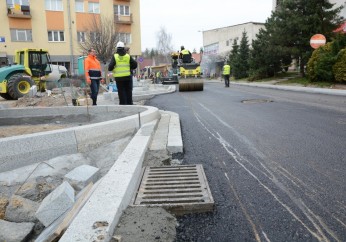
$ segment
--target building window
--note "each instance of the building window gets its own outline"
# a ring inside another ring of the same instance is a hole
[[[78,42],[83,43],[85,42],[85,32],[77,32],[77,38]]]
[[[59,11],[63,11],[63,7],[62,0],[45,0],[45,2],[46,10]]]
[[[213,44],[210,45],[206,46],[205,46],[203,54],[208,55],[213,55],[218,54],[219,46],[219,44],[217,43]]]
[[[99,4],[100,3],[90,2],[88,4],[88,12],[91,13],[100,13],[100,9]]]
[[[129,16],[130,14],[130,10],[129,6],[123,5],[114,5],[114,13],[117,15]]]
[[[75,11],[78,12],[84,12],[84,0],[75,0]]]
[[[30,4],[29,5],[29,0],[7,0],[6,3],[7,1],[7,6],[10,8],[14,8],[16,4],[17,5],[22,5],[29,6]]]
[[[119,33],[119,41],[121,41],[125,43],[126,44],[131,44],[132,40],[131,42],[131,34],[129,33]]]
[[[11,34],[11,41],[16,42],[32,42],[32,31],[30,30],[16,29],[12,29],[10,30]]]
[[[94,43],[96,43],[100,42],[101,38],[101,33],[97,32],[90,32],[89,37],[90,37],[90,41]]]
[[[64,31],[48,31],[48,41],[51,42],[64,42]]]

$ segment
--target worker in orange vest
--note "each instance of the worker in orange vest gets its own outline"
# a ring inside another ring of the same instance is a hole
[[[91,48],[88,52],[88,55],[84,62],[85,75],[87,84],[91,85],[90,86],[91,94],[91,98],[93,102],[93,105],[97,105],[97,98],[101,80],[102,82],[102,76],[101,67],[100,63],[97,58],[95,49]]]

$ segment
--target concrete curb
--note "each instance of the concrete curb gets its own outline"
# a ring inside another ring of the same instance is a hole
[[[163,94],[172,93],[176,91],[176,85],[172,85],[152,84],[147,85],[149,86],[139,87],[135,87],[133,91],[133,101],[138,101],[150,97]],[[118,93],[116,92],[104,92],[103,95],[104,100],[112,101],[118,100]]]
[[[167,149],[171,154],[178,153],[183,153],[183,147],[181,130],[179,114],[172,112],[166,112],[170,114],[169,130],[168,133]]]
[[[76,153],[85,151],[89,149],[95,148],[103,144],[132,134],[139,129],[139,117],[138,113],[140,113],[140,120],[141,124],[145,124],[154,120],[159,119],[160,115],[159,111],[156,107],[130,105],[132,106],[99,106],[96,108],[89,107],[90,112],[110,112],[121,111],[131,115],[126,117],[113,120],[69,128],[61,130],[57,130],[4,138],[0,139],[0,148],[2,151],[0,155],[0,171],[2,172],[15,169],[24,166],[53,158],[57,156]],[[85,107],[63,107],[61,108],[16,109],[0,110],[0,117],[15,117],[32,116],[45,114],[44,116],[63,114],[65,115],[70,112],[75,114],[81,110],[85,112]]]
[[[80,241],[109,241],[113,234],[116,226],[123,212],[130,203],[132,197],[135,191],[140,178],[141,169],[145,154],[151,141],[151,139],[157,125],[158,119],[145,125],[139,130],[107,174],[103,177],[98,186],[88,201],[68,228],[63,236],[59,241],[61,242]]]
[[[281,90],[293,91],[300,92],[312,93],[321,94],[333,95],[346,96],[346,90],[331,89],[323,88],[302,87],[292,86],[275,85],[265,84],[247,83],[229,82],[232,84],[240,85],[257,87],[274,89]]]

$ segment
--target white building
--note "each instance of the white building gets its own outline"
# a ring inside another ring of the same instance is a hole
[[[250,46],[252,42],[256,37],[256,34],[258,34],[260,29],[264,27],[264,23],[249,22],[246,23],[225,27],[208,30],[203,32],[203,39],[204,55],[219,55],[224,56],[230,52],[232,48],[233,42],[236,38],[238,45],[242,37],[243,32],[245,31],[247,35]]]
[[[220,76],[221,69],[231,50],[233,45],[235,39],[239,45],[244,31],[245,31],[248,38],[248,42],[251,47],[252,40],[256,39],[256,34],[258,34],[260,29],[264,27],[264,23],[250,22],[246,23],[225,27],[219,28],[203,31],[203,47],[204,49],[201,67],[205,76],[213,75]]]

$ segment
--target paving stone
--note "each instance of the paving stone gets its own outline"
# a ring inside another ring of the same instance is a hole
[[[84,99],[86,98],[82,98],[77,100],[77,105],[80,106],[88,106],[86,105],[91,106],[92,104],[92,99],[90,98]]]
[[[84,165],[77,167],[65,175],[64,180],[70,183],[75,190],[81,190],[87,185],[91,182],[95,183],[97,181],[99,172],[99,168],[87,165]]]
[[[18,242],[27,241],[26,239],[31,232],[35,224],[31,222],[25,223],[21,223],[9,222],[4,220],[0,220],[0,241],[13,242]]]
[[[45,227],[49,226],[53,222],[58,218],[66,211],[73,206],[75,198],[74,189],[68,182],[65,181],[53,191],[46,197],[43,200],[39,208],[36,213],[36,216]]]
[[[36,202],[24,198],[16,195],[13,195],[11,198],[9,203],[6,209],[5,218],[7,221],[16,222],[33,222],[37,221],[37,217],[36,219],[35,214],[40,204]]]

